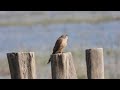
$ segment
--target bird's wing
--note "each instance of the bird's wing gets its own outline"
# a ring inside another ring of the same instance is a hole
[[[53,54],[57,53],[56,52],[61,46],[63,40],[64,39],[60,38],[56,41],[54,48],[53,49]]]

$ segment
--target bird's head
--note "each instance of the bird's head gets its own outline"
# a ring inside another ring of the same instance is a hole
[[[68,35],[66,34],[65,34],[61,36],[61,38],[65,38],[68,39]]]

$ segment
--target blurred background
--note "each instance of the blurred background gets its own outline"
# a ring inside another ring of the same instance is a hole
[[[120,70],[119,72],[120,64],[120,29],[120,11],[0,11],[0,79],[9,79],[10,77],[9,67],[8,62],[6,55],[6,53],[23,51],[24,52],[31,52],[29,51],[35,52],[36,63],[37,71],[37,78],[40,79],[50,79],[51,77],[51,64],[46,64],[49,58],[57,38],[63,34],[66,33],[69,35],[69,39],[68,46],[65,50],[65,52],[72,52],[73,57],[75,66],[77,73],[79,79],[86,79],[87,77],[86,70],[85,53],[85,49],[92,48],[103,48],[104,50],[104,56],[105,74],[105,78],[107,79],[111,78],[112,79],[116,79],[120,78]]]

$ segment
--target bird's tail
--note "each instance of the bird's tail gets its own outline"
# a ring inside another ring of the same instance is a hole
[[[50,58],[47,64],[49,64],[51,60],[51,56]]]
[[[51,61],[51,55],[49,59],[49,60],[47,64],[49,64]],[[54,52],[50,55],[55,54]]]

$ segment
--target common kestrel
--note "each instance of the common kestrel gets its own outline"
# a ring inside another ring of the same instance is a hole
[[[51,54],[62,53],[63,53],[63,49],[67,46],[68,39],[68,35],[65,34],[65,35],[60,36],[57,40],[53,49],[53,53]],[[51,56],[48,62],[49,64],[51,60],[51,59]]]

